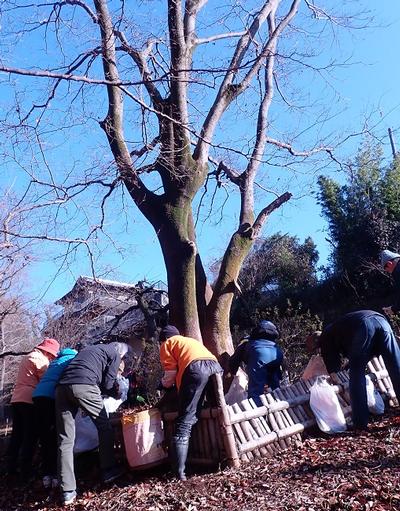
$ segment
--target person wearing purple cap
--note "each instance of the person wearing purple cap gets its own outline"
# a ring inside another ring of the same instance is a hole
[[[19,366],[16,382],[11,400],[13,422],[13,426],[10,443],[6,455],[7,469],[7,473],[11,475],[15,474],[20,466],[22,482],[27,482],[31,476],[32,466],[32,460],[37,440],[37,432],[34,407],[32,397],[33,392],[36,386],[48,367],[51,361],[55,359],[60,348],[59,342],[54,339],[46,338],[27,355],[23,357]]]
[[[383,250],[380,255],[380,260],[382,268],[388,273],[392,275],[395,285],[397,292],[397,299],[393,305],[386,307],[382,308],[385,314],[389,316],[394,314],[398,314],[400,310],[400,264],[398,264],[400,259],[400,254],[393,252],[389,250]]]

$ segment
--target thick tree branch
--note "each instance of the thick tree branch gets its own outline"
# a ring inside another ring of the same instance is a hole
[[[205,38],[196,38],[194,42],[195,45],[205,44],[208,43],[224,39],[238,37],[244,36],[247,32],[248,31],[242,31],[240,32],[232,32],[221,34],[219,34]]]
[[[258,236],[265,222],[271,213],[277,209],[283,204],[290,200],[292,196],[291,192],[286,192],[277,198],[262,210],[258,215],[252,227],[252,239],[256,239]]]
[[[184,126],[188,126],[187,95],[188,70],[191,68],[191,52],[185,40],[184,24],[183,21],[181,0],[168,0],[168,23],[170,44],[171,64],[170,93],[171,102],[174,106],[175,118]],[[187,132],[180,130],[182,139],[187,138]]]
[[[132,197],[141,211],[150,219],[151,205],[154,201],[155,196],[148,190],[135,172],[130,154],[125,141],[123,126],[123,100],[120,88],[114,85],[107,85],[107,91],[109,103],[108,112],[105,119],[100,124],[106,134],[120,174]],[[112,83],[120,81],[117,67],[114,30],[106,0],[94,0],[99,22],[102,44],[102,59],[105,78]]]
[[[202,162],[207,160],[209,148],[207,144],[211,143],[212,137],[219,120],[231,101],[230,97],[233,91],[231,87],[243,59],[253,39],[267,18],[272,9],[278,2],[278,0],[272,0],[264,3],[258,14],[254,17],[253,21],[248,30],[239,40],[234,54],[231,60],[224,78],[218,91],[217,95],[204,123],[201,132],[201,136],[203,140],[199,140],[198,144],[194,152],[194,158]]]

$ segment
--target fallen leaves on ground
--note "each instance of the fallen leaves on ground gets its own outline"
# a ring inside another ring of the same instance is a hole
[[[258,458],[251,462],[242,464],[240,469],[227,469],[216,473],[192,475],[186,482],[178,482],[159,470],[151,475],[146,475],[130,472],[116,484],[108,487],[99,485],[92,479],[80,484],[78,500],[67,508],[58,505],[58,495],[55,490],[48,496],[38,482],[26,488],[11,484],[4,477],[0,481],[0,509],[4,511],[27,510],[45,511],[67,509],[73,511],[192,511],[215,510],[240,511],[326,511],[375,511],[400,510],[400,459],[399,454],[400,418],[392,412],[384,418],[374,420],[368,431],[360,434],[348,433],[332,437],[308,436],[302,445],[276,454],[270,458]]]

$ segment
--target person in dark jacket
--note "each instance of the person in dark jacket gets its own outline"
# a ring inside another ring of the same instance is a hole
[[[114,440],[113,429],[104,406],[102,394],[118,397],[117,380],[118,370],[121,360],[127,353],[128,347],[125,343],[114,342],[89,346],[82,349],[64,370],[56,390],[56,420],[58,440],[58,469],[64,505],[72,504],[76,497],[76,484],[73,461],[73,450],[75,435],[75,417],[79,407],[92,419],[98,431],[99,437],[99,453],[103,482],[111,482],[122,474],[122,470],[116,465],[114,450]]]
[[[306,345],[309,352],[315,352],[319,347],[327,369],[329,373],[334,373],[340,370],[342,365],[342,357],[347,357],[350,377],[349,386],[352,409],[352,418],[355,429],[367,429],[369,414],[368,410],[365,372],[368,362],[374,357],[381,355],[388,370],[398,401],[400,397],[400,348],[390,325],[384,316],[373,310],[361,310],[346,314],[326,327],[321,332],[315,333],[307,338]]]
[[[60,350],[56,358],[51,363],[34,390],[32,395],[36,419],[38,426],[38,436],[40,443],[42,463],[43,481],[43,487],[48,488],[58,486],[57,473],[57,440],[55,410],[55,389],[63,371],[68,364],[77,355],[77,350],[68,347]]]
[[[400,263],[399,265],[400,258],[400,254],[393,252],[389,250],[383,250],[381,253],[381,265],[384,270],[388,273],[392,275],[397,293],[397,298],[394,304],[387,307],[383,307],[384,313],[389,316],[400,312]]]
[[[282,375],[281,367],[283,360],[283,354],[281,349],[275,341],[279,338],[279,333],[275,325],[269,321],[263,320],[259,324],[251,333],[249,337],[244,339],[237,347],[229,362],[229,369],[231,374],[236,374],[241,363],[245,364],[249,381],[248,386],[248,398],[252,398],[257,406],[263,406],[260,397],[264,392],[264,388],[266,385],[272,390],[276,389],[279,385]]]

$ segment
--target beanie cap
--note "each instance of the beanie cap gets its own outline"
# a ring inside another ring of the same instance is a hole
[[[279,337],[279,332],[277,328],[271,321],[265,320],[261,320],[258,324],[256,328],[253,329],[250,335],[250,339],[266,339],[274,341]]]
[[[383,250],[380,255],[380,260],[382,268],[384,268],[387,263],[395,259],[400,258],[400,254],[393,252],[389,250]]]
[[[163,342],[169,338],[180,334],[179,330],[174,326],[172,325],[167,325],[161,330],[159,338],[159,342]]]
[[[57,340],[50,338],[45,338],[40,344],[35,347],[40,350],[49,353],[55,357],[57,357],[58,351],[59,353],[60,346],[59,342]]]

